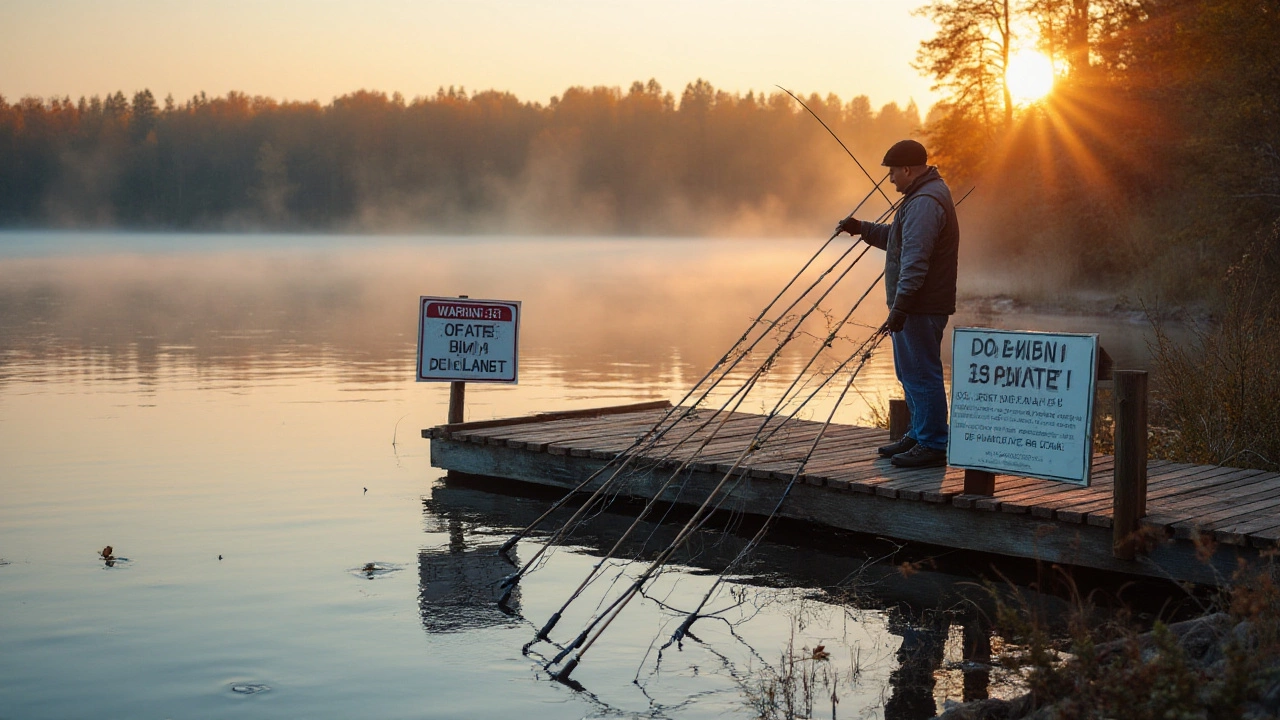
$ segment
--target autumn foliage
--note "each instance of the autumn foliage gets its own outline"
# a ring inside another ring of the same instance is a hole
[[[927,133],[937,156],[953,178],[978,184],[968,228],[984,239],[977,247],[989,263],[1010,267],[1054,267],[1063,287],[1100,286],[1147,298],[1180,301],[1214,296],[1221,288],[1220,277],[1280,217],[1280,153],[1280,6],[1261,0],[939,0],[924,8],[940,31],[920,48],[918,68],[933,76],[946,97],[927,118]],[[1006,90],[1011,48],[1033,48],[1051,59],[1058,75],[1055,89],[1041,101],[1017,107]],[[1254,253],[1252,262],[1266,264],[1271,279],[1280,279],[1271,253]]]

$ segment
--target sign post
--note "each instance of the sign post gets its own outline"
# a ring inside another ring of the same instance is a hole
[[[951,416],[951,437],[948,449],[948,465],[975,471],[975,480],[986,477],[976,473],[1024,475],[1088,486],[1092,461],[1092,424],[1098,360],[1097,335],[1008,331],[979,328],[956,328],[953,333]]]
[[[517,301],[475,300],[462,296],[457,298],[421,296],[418,329],[417,382],[451,382],[448,423],[462,422],[466,382],[478,382],[516,384],[518,380],[518,341],[521,303]]]

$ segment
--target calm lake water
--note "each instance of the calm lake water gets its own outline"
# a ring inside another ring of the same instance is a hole
[[[417,296],[455,295],[523,301],[520,385],[468,388],[468,419],[681,397],[820,243],[809,241],[90,234],[0,232],[0,718],[352,718],[752,717],[751,701],[777,682],[785,655],[810,657],[823,644],[830,659],[800,661],[797,673],[816,676],[815,713],[843,717],[927,718],[945,701],[1001,686],[963,662],[966,647],[999,644],[960,600],[963,578],[939,571],[899,574],[890,544],[786,529],[720,597],[724,617],[695,624],[696,640],[654,655],[681,617],[672,608],[691,608],[744,540],[709,532],[622,617],[574,674],[586,693],[550,681],[537,661],[551,646],[521,649],[631,520],[609,512],[522,582],[509,615],[495,607],[493,584],[511,570],[492,550],[547,507],[548,497],[504,483],[447,479],[431,465],[420,429],[444,422],[448,387],[413,381]],[[1127,319],[969,313],[953,324],[1097,332],[1120,365],[1145,364],[1144,327]],[[857,422],[894,394],[891,355],[877,353],[837,419]],[[552,638],[565,642],[580,630],[606,589],[598,583],[567,614]],[[878,273],[874,253],[827,306],[841,313]],[[876,325],[885,311],[878,287],[857,320]],[[653,525],[643,535],[663,547],[679,526]],[[536,537],[517,546],[520,560],[537,551]],[[117,559],[110,567],[98,553],[110,544]]]

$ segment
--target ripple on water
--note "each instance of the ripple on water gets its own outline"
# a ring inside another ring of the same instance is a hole
[[[360,567],[348,569],[348,572],[360,578],[372,580],[400,571],[403,567],[394,563],[370,562]]]
[[[252,695],[272,690],[268,685],[257,683],[235,683],[230,686],[231,692],[242,695]]]

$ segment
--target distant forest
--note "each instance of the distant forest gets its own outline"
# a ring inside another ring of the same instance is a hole
[[[572,87],[546,104],[523,102],[509,93],[448,88],[418,99],[361,90],[321,105],[239,95],[158,101],[149,90],[86,98],[0,98],[0,226],[624,234],[813,234],[832,225],[867,190],[868,181],[812,119],[782,92],[729,94],[700,79],[674,94],[651,80],[623,89]],[[916,106],[872,108],[866,97],[806,96],[808,103],[873,171],[887,145],[905,136],[922,137],[957,194],[977,188],[963,210],[968,261],[1045,289],[1093,285],[1174,299],[1211,294],[1227,268],[1246,258],[1280,282],[1280,8],[1274,0],[938,0],[920,10],[938,30],[918,48],[916,69],[934,79],[944,98],[922,118]],[[1009,66],[1029,47],[1051,60],[1058,76],[1053,92],[1038,102],[1018,106],[1009,90]]]
[[[770,232],[816,213],[830,226],[850,199],[852,182],[871,186],[815,121],[786,94],[728,94],[699,79],[676,96],[652,80],[621,89],[572,87],[546,105],[521,101],[509,93],[448,88],[410,101],[398,94],[360,91],[321,103],[286,102],[240,94],[158,102],[149,90],[83,98],[25,98],[11,104],[0,97],[0,225],[157,228],[409,230],[435,232],[552,232],[718,234]],[[922,121],[915,106],[873,109],[865,95],[848,101],[814,95],[806,101],[861,153],[877,159],[887,144],[916,132]]]

